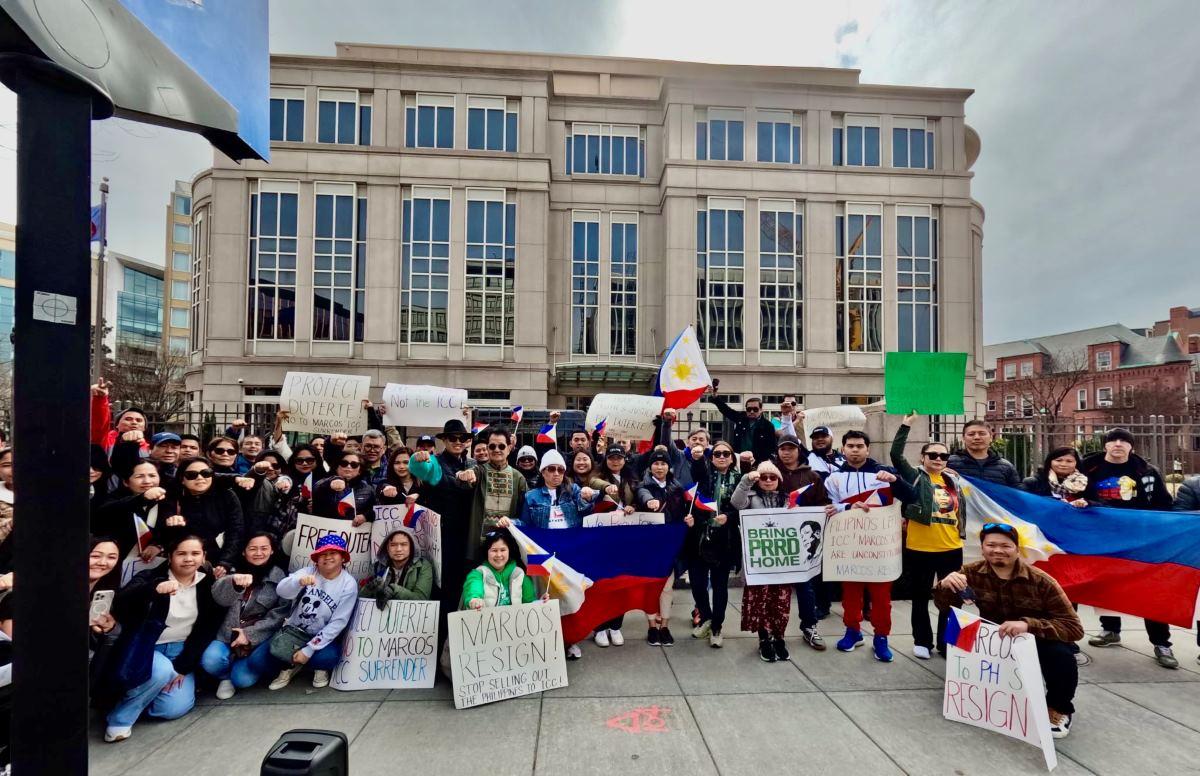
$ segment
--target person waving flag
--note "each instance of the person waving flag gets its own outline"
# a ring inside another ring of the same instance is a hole
[[[681,333],[667,351],[661,366],[656,383],[654,395],[664,397],[663,409],[684,409],[698,401],[708,388],[712,381],[706,368],[694,329],[690,324]]]
[[[555,445],[557,441],[556,428],[556,423],[549,423],[542,426],[537,435],[536,442],[541,443]]]
[[[519,424],[523,417],[523,406],[517,406],[512,409],[510,420],[515,424]]]
[[[695,483],[683,493],[687,501],[691,502],[693,508],[701,511],[715,513],[717,512],[717,505],[715,501],[707,499],[698,491],[699,484]]]
[[[337,509],[338,515],[344,518],[353,519],[356,514],[356,509],[355,494],[353,488],[347,486],[342,497],[337,504]]]

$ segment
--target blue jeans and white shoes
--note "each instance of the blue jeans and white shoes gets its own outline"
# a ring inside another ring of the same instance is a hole
[[[142,684],[128,690],[118,704],[108,715],[105,737],[108,743],[123,740],[130,737],[132,726],[145,710],[153,718],[168,720],[180,718],[189,712],[195,706],[195,688],[194,677],[190,674],[185,676],[182,685],[168,690],[163,689],[178,675],[171,661],[183,651],[184,641],[156,645],[154,652],[150,678]]]

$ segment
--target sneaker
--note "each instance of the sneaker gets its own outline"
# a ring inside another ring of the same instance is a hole
[[[812,648],[817,651],[825,651],[826,647],[820,634],[816,631],[815,627],[811,628],[801,628],[804,641]]]
[[[623,635],[620,629],[610,629],[607,631],[608,639],[613,646],[623,646],[625,642],[624,641]]]
[[[927,660],[931,659],[931,650],[927,647],[915,645],[912,650],[914,656],[918,658],[918,659]]]
[[[703,639],[709,637],[712,632],[710,620],[706,620],[692,629],[692,637],[698,639]]]
[[[1058,712],[1053,709],[1049,709],[1050,727],[1051,733],[1053,738],[1059,739],[1067,737],[1070,731],[1072,722],[1072,715],[1064,714]]]
[[[315,670],[313,676],[312,683],[312,687],[318,689],[327,687],[330,682],[330,672],[327,671]]]
[[[888,640],[886,636],[873,636],[873,655],[876,660],[883,662],[893,662],[894,655],[888,644]]]
[[[1083,667],[1092,664],[1092,657],[1081,651],[1073,654],[1074,656],[1077,667]]]
[[[1163,646],[1154,646],[1155,658],[1159,665],[1165,668],[1172,669],[1177,669],[1179,665],[1178,661],[1175,657],[1171,648]]]
[[[128,739],[131,735],[131,727],[108,727],[105,732],[104,739],[106,743],[114,743]]]
[[[711,631],[709,638],[710,648],[723,648],[723,638],[722,634],[719,630]]]
[[[582,656],[582,652],[578,644],[571,644],[566,651],[566,660],[579,660]]]
[[[768,638],[760,638],[759,651],[759,655],[761,660],[769,663],[776,662],[777,658],[772,639]]]
[[[647,639],[647,643],[652,646],[661,646],[660,629],[655,627],[650,627],[648,630]]]
[[[782,661],[786,661],[790,660],[790,653],[783,638],[773,638],[773,647],[777,660]]]
[[[1103,630],[1097,635],[1088,640],[1088,645],[1096,647],[1105,647],[1121,643],[1121,638],[1120,633]]]
[[[675,641],[668,627],[665,626],[659,630],[660,644],[665,647],[674,646]]]
[[[219,683],[216,693],[216,698],[220,700],[226,700],[232,698],[236,692],[236,688],[230,680],[226,679],[222,679]]]
[[[861,631],[851,628],[847,628],[844,636],[835,644],[837,651],[847,652],[851,652],[859,645],[863,643],[863,637]]]
[[[602,648],[606,648],[610,646],[610,641],[608,631],[604,629],[596,630],[594,636],[594,641],[597,646]]]
[[[279,690],[285,688],[290,682],[299,669],[297,668],[287,668],[280,671],[276,678],[269,683],[268,690]]]

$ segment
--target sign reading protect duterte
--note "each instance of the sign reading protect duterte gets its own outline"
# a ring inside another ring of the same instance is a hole
[[[280,394],[280,408],[290,413],[283,425],[283,430],[323,434],[344,433],[350,435],[359,435],[367,430],[366,416],[361,404],[369,395],[370,378],[366,376],[300,372],[287,372]]]

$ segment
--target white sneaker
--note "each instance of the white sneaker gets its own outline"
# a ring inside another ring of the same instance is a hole
[[[596,645],[602,648],[606,648],[610,646],[610,642],[607,630],[602,629],[596,631],[594,635],[594,641]]]
[[[236,694],[236,689],[232,682],[227,679],[223,679],[219,683],[216,693],[216,698],[220,700],[226,700],[231,698]]]
[[[280,671],[276,678],[269,683],[268,690],[279,690],[285,688],[291,681],[294,676],[299,670],[298,668],[287,668]]]
[[[625,642],[622,633],[620,629],[609,629],[607,632],[608,638],[613,646],[623,646]]]
[[[925,661],[931,659],[931,652],[929,648],[922,646],[914,646],[912,651],[914,656]]]
[[[106,729],[104,739],[108,743],[114,743],[128,739],[131,735],[131,727],[110,727]]]
[[[316,670],[313,675],[312,684],[313,688],[323,688],[328,686],[330,682],[330,673],[327,671]]]
[[[571,644],[566,651],[566,660],[579,660],[582,656],[582,652],[578,644]]]
[[[696,639],[704,639],[710,636],[712,632],[710,620],[704,620],[702,623],[693,628],[692,633],[692,637]]]

